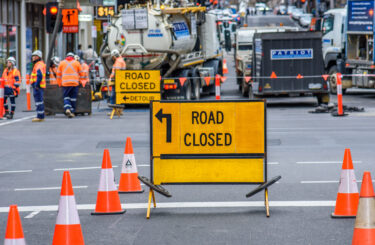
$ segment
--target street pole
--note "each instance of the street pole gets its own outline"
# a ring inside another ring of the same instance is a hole
[[[62,17],[61,19],[62,14],[62,10],[64,6],[65,0],[60,0],[59,2],[57,18],[52,35],[50,39],[49,48],[46,63],[46,72],[49,73],[49,69],[51,64],[51,59],[53,51],[53,50],[55,46],[54,44],[56,39],[59,27],[61,23]],[[47,84],[49,84],[49,80],[50,78],[51,77],[47,76],[46,77]]]

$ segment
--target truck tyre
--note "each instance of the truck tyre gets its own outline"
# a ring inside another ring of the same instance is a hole
[[[242,87],[241,92],[244,97],[247,97],[249,94],[249,87],[250,87],[246,82],[244,78],[242,78]]]
[[[254,100],[259,99],[259,96],[254,95],[254,93],[253,89],[251,85],[249,85],[248,93],[248,97],[250,100]]]
[[[324,104],[328,104],[330,100],[329,94],[319,94],[316,96],[317,98],[318,105]]]
[[[201,90],[201,83],[198,70],[194,69],[193,69],[191,74],[192,90],[193,96],[195,100],[200,100]]]
[[[333,94],[337,94],[337,86],[335,74],[338,72],[337,66],[332,66],[331,68],[330,66],[329,73],[329,81],[330,93]]]
[[[183,87],[183,91],[184,99],[190,101],[192,98],[192,90],[191,81],[189,80],[187,81],[186,82]]]

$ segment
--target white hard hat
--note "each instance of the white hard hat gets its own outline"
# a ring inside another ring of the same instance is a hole
[[[72,52],[68,52],[70,53],[67,53],[66,57],[70,57],[68,56],[74,57],[74,53]]]
[[[52,57],[51,61],[52,61],[54,65],[58,66],[60,62],[60,58],[56,56],[55,56],[53,57]]]
[[[74,59],[77,61],[80,61],[80,57],[78,55],[74,55]]]
[[[39,50],[35,50],[32,54],[32,56],[39,56],[37,57],[42,58],[42,52]]]
[[[112,57],[115,56],[120,56],[120,54],[118,50],[116,49],[115,49],[111,51],[111,55]]]
[[[16,65],[16,61],[14,57],[9,57],[7,60],[7,61],[12,63],[14,67]]]

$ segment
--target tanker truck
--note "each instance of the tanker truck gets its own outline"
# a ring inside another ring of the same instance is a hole
[[[160,72],[160,76],[152,82],[157,83],[156,87],[160,87],[160,97],[164,99],[182,99],[189,100],[194,99],[199,100],[202,93],[215,93],[215,74],[222,74],[222,52],[218,38],[215,16],[206,12],[206,8],[192,5],[183,7],[173,7],[157,6],[153,8],[149,5],[142,8],[138,6],[122,10],[120,14],[112,19],[106,38],[101,48],[101,58],[108,74],[111,70],[113,63],[110,56],[110,52],[115,49],[119,50],[126,63],[126,71],[140,74],[142,80],[146,71],[153,71]],[[145,92],[144,99],[138,98],[145,103],[149,103],[149,100],[157,100],[158,96],[147,96]],[[116,104],[122,104],[131,103],[124,96],[125,100]],[[136,83],[138,75],[130,76]],[[121,82],[116,76],[116,84]],[[142,88],[156,86],[154,85],[148,86],[144,85]],[[119,93],[116,85],[116,96]]]

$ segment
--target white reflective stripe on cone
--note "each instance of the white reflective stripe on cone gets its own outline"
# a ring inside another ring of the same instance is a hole
[[[30,85],[26,85],[26,92],[29,93],[30,93]]]
[[[78,213],[76,206],[75,197],[73,196],[61,196],[59,202],[59,208],[57,217],[56,222],[56,224],[63,225],[67,225],[80,224]]]
[[[338,192],[341,193],[358,193],[358,189],[355,176],[354,170],[351,170],[345,169],[343,170],[342,170],[340,178],[340,183]]]
[[[116,186],[114,182],[114,173],[112,168],[110,169],[102,169],[101,172],[100,181],[98,191],[115,191],[117,190]]]
[[[25,239],[24,238],[20,238],[18,239],[5,239],[4,244],[5,245],[26,245]]]
[[[134,154],[124,154],[122,165],[122,173],[137,173],[137,168]]]

